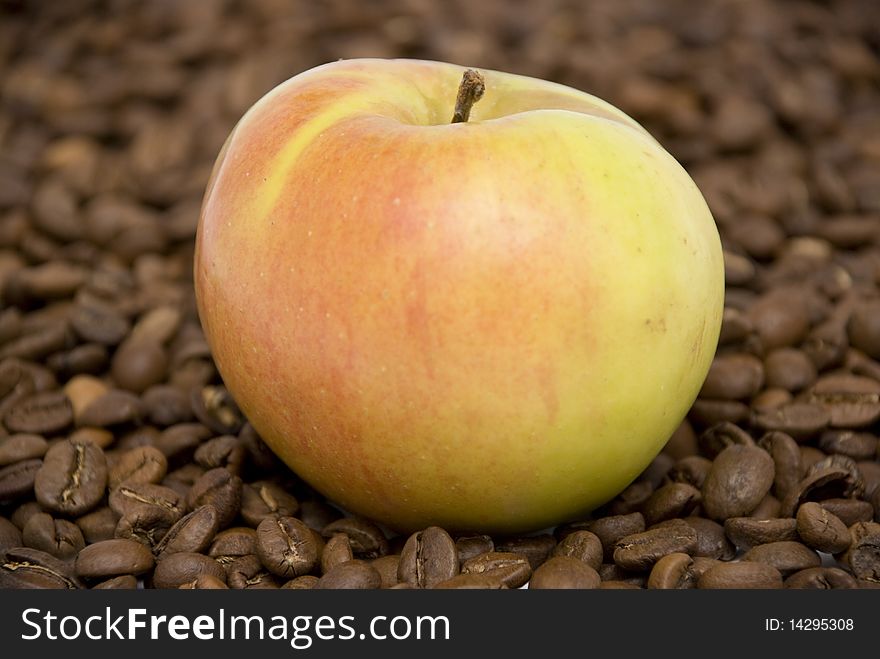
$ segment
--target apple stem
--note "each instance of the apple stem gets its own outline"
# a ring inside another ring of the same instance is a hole
[[[453,115],[451,123],[467,122],[473,105],[483,96],[485,89],[485,81],[482,75],[478,71],[469,69],[464,72],[459,88]]]

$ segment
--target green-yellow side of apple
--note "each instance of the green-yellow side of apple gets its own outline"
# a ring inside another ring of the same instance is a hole
[[[437,523],[451,529],[509,532],[537,529],[584,514],[617,494],[650,462],[686,414],[704,379],[716,348],[723,303],[723,263],[717,228],[698,189],[682,167],[630,118],[593,96],[547,82],[485,70],[486,91],[467,124],[448,124],[463,68],[448,64],[401,60],[353,60],[326,65],[292,78],[261,99],[239,122],[219,156],[203,205],[196,245],[195,284],[201,319],[222,378],[268,446],[304,479],[343,507],[405,531]]]

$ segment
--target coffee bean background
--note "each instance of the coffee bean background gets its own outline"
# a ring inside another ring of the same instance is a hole
[[[420,0],[252,0],[70,0],[59,2],[0,0],[0,588],[519,588],[872,588],[880,585],[880,5],[873,0],[806,1],[669,0],[424,2]],[[524,537],[494,537],[430,527],[404,538],[332,507],[275,459],[243,416],[218,376],[196,314],[191,276],[194,237],[203,187],[215,158],[232,125],[257,98],[287,77],[324,62],[358,56],[427,58],[557,80],[603,97],[641,121],[692,174],[713,210],[723,241],[727,290],[719,350],[697,401],[666,447],[639,479],[592,516]]]

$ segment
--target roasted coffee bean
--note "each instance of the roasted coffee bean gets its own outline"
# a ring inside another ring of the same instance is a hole
[[[715,565],[700,576],[697,582],[697,587],[701,589],[776,589],[784,587],[781,573],[774,566],[760,562],[744,562],[728,562]]]
[[[792,541],[779,541],[756,546],[749,550],[743,555],[742,560],[765,563],[773,566],[784,576],[800,570],[812,567],[817,567],[822,563],[817,553],[800,542]]]
[[[601,580],[597,571],[582,561],[569,556],[554,556],[542,563],[533,573],[529,581],[529,589],[594,589],[599,587]]]
[[[258,556],[254,555],[248,555],[235,558],[226,568],[227,582],[230,588],[239,590],[254,589],[277,589],[278,585],[273,576],[263,566]]]
[[[378,526],[368,520],[357,517],[346,517],[334,521],[323,528],[321,533],[326,539],[336,533],[341,532],[349,536],[353,552],[358,558],[376,558],[387,554],[389,550],[387,538]]]
[[[642,511],[647,525],[652,525],[665,520],[688,515],[698,506],[701,500],[700,490],[686,483],[669,483],[654,492],[645,503]]]
[[[794,573],[785,579],[784,584],[785,588],[800,589],[852,589],[858,587],[855,579],[848,573],[840,568],[832,567],[812,567]]]
[[[164,520],[169,527],[183,517],[184,507],[180,497],[175,491],[165,486],[149,483],[134,483],[124,484],[111,491],[109,498],[109,506],[117,515],[132,517],[149,517]]]
[[[69,562],[61,560],[41,550],[24,547],[8,549],[0,562],[0,589],[79,589],[81,585]]]
[[[214,537],[209,550],[208,555],[219,560],[224,557],[234,557],[257,553],[256,548],[256,530],[246,527],[233,527],[217,533]]]
[[[100,582],[91,587],[92,590],[132,590],[137,589],[138,581],[134,575],[120,575]]]
[[[303,575],[287,581],[283,586],[282,584],[281,589],[313,589],[319,578],[314,575]]]
[[[488,572],[483,572],[463,573],[435,585],[433,589],[477,589],[482,590],[493,589],[507,589],[508,587],[502,579],[507,575],[501,571],[497,572],[492,571]],[[410,584],[398,584],[393,588],[397,588],[401,586],[412,587]]]
[[[781,502],[771,494],[767,494],[762,500],[756,508],[748,516],[756,519],[772,519],[780,517],[781,506]]]
[[[820,436],[818,445],[820,449],[829,454],[838,454],[847,456],[855,460],[866,460],[874,458],[878,449],[878,438],[868,432],[856,432],[848,430],[827,430]]]
[[[270,481],[255,481],[255,482],[243,485],[241,493],[241,517],[251,526],[256,527],[265,519],[296,515],[299,509],[299,503],[295,497],[279,485]]]
[[[598,572],[602,581],[621,581],[631,583],[640,587],[645,586],[647,581],[645,574],[641,572],[636,572],[627,570],[614,563],[603,563],[599,568]]]
[[[582,530],[573,532],[565,536],[553,549],[552,556],[568,556],[582,561],[597,571],[603,560],[603,548],[599,536],[589,531]]]
[[[155,547],[155,552],[158,557],[177,552],[185,552],[202,553],[209,547],[218,529],[218,518],[216,510],[211,505],[204,505],[185,515],[172,526]]]
[[[497,552],[493,551],[471,558],[462,565],[461,570],[462,574],[472,574],[487,575],[493,579],[499,581],[508,588],[518,588],[527,583],[532,573],[529,563],[526,557],[518,554]],[[448,583],[452,579],[438,583],[436,587],[445,587],[440,584]]]
[[[265,519],[257,528],[257,540],[256,545],[257,553],[264,566],[271,572],[279,577],[290,578],[311,572],[319,561],[319,548],[313,532],[300,520],[287,516],[282,517]]]
[[[876,583],[880,582],[880,523],[868,522],[859,522],[850,527],[851,540],[850,547],[843,556],[843,561],[848,565],[854,576],[858,579]]]
[[[700,490],[701,490],[712,465],[711,461],[704,457],[696,455],[692,455],[681,459],[673,465],[668,474],[668,477],[672,482],[688,484]]]
[[[127,451],[118,459],[109,471],[108,478],[108,485],[111,490],[123,485],[129,485],[137,483],[160,483],[166,474],[168,463],[164,454],[153,446],[141,446]]]
[[[152,579],[153,587],[162,589],[177,588],[184,584],[193,582],[203,575],[207,575],[226,583],[226,572],[220,564],[213,559],[201,554],[188,552],[178,552],[166,556],[156,564]]]
[[[42,458],[48,449],[48,443],[42,436],[31,434],[14,434],[4,437],[0,437],[0,467],[6,466],[18,462],[26,460]]]
[[[736,445],[725,448],[716,458],[703,486],[703,506],[708,516],[718,520],[747,514],[755,508],[769,491],[774,479],[774,463],[769,454],[762,449],[753,446]]]
[[[67,440],[53,445],[47,452],[34,481],[34,489],[37,501],[48,510],[67,515],[81,515],[96,506],[104,495],[108,473],[105,456],[101,448],[92,444],[75,442]]]
[[[769,453],[774,462],[774,472],[773,491],[777,498],[784,498],[786,494],[795,488],[804,475],[804,469],[800,449],[792,437],[782,432],[768,432],[759,441],[759,445]]]
[[[202,442],[211,436],[211,431],[200,423],[181,423],[166,428],[156,440],[154,445],[170,460],[181,457],[185,458],[187,454],[191,454]]]
[[[615,543],[613,553],[614,563],[625,569],[637,571],[650,569],[660,557],[673,552],[693,553],[697,546],[697,534],[692,527],[685,525],[657,528],[624,537]]]
[[[876,514],[876,508],[869,502],[857,499],[845,498],[833,498],[820,501],[822,508],[839,518],[843,522],[845,526],[849,527],[859,522],[871,521],[873,514]]]
[[[77,425],[81,425],[81,416],[85,409],[89,407],[92,403],[102,396],[107,393],[108,389],[107,385],[99,379],[90,375],[77,375],[69,380],[64,386],[63,390],[70,402],[73,410],[74,419]]]
[[[803,441],[818,434],[827,427],[830,421],[830,414],[823,406],[813,403],[793,402],[771,410],[757,413],[753,419],[754,425],[765,431],[778,431],[788,434],[798,441]]]
[[[880,299],[861,300],[855,305],[847,323],[847,330],[850,342],[853,346],[875,359],[880,359],[880,316]]]
[[[83,426],[108,427],[140,422],[143,417],[143,406],[139,398],[133,393],[117,389],[111,389],[91,402],[77,419],[77,425]]]
[[[202,443],[195,452],[194,458],[197,463],[208,470],[219,467],[224,467],[232,473],[238,475],[246,453],[245,449],[238,438],[232,435],[223,435]]]
[[[39,513],[30,517],[21,534],[25,546],[42,550],[62,560],[72,559],[86,545],[81,531],[76,525],[69,521],[61,519],[56,520],[46,513]]]
[[[61,380],[67,380],[77,375],[88,374],[97,374],[102,372],[109,361],[109,353],[104,346],[92,343],[78,345],[70,350],[54,353],[47,358],[46,364],[56,375]]]
[[[749,434],[734,423],[723,421],[713,425],[700,434],[698,439],[699,445],[704,454],[713,459],[729,446],[737,445],[746,446],[752,446],[756,443]]]
[[[783,389],[775,388],[767,388],[753,398],[750,405],[754,413],[759,413],[770,412],[790,403],[795,399],[791,393]]]
[[[593,533],[599,538],[604,549],[604,557],[607,562],[612,558],[616,543],[624,537],[634,535],[645,531],[645,519],[641,513],[630,513],[632,514],[611,516],[589,521],[584,525],[584,529]]]
[[[158,384],[146,389],[141,397],[146,418],[152,423],[161,427],[166,427],[190,421],[193,417],[189,398],[177,388],[170,385]]]
[[[431,588],[436,584],[450,579],[459,572],[459,558],[455,543],[446,531],[438,527],[428,527],[427,529],[411,534],[401,552],[398,570],[398,581],[412,584],[420,588]]]
[[[811,468],[806,475],[793,490],[789,492],[783,500],[780,515],[788,517],[794,515],[796,510],[803,502],[816,500],[820,501],[831,498],[841,497],[846,498],[858,492],[863,485],[846,466],[833,465],[831,466],[821,466],[817,469]]]
[[[70,401],[62,391],[48,391],[33,394],[7,410],[3,418],[3,422],[7,429],[13,432],[45,435],[58,433],[69,427],[73,421],[73,411]]]
[[[752,517],[736,517],[725,520],[724,529],[727,536],[733,544],[742,549],[746,550],[758,545],[797,539],[797,521],[792,518],[757,519]]]
[[[200,389],[193,389],[191,396],[191,404],[196,418],[216,433],[221,434],[234,434],[238,432],[243,422],[242,414],[226,389],[222,387],[212,386],[207,386]]]
[[[53,353],[64,349],[68,344],[69,338],[69,331],[66,323],[60,322],[55,322],[36,329],[6,343],[0,347],[0,359],[9,358],[16,358],[24,360],[39,360]]]
[[[467,535],[456,538],[456,548],[459,558],[460,564],[480,554],[491,552],[495,549],[494,543],[491,537],[487,535]]]
[[[654,565],[648,578],[647,587],[651,589],[689,589],[696,588],[697,578],[691,570],[693,563],[693,558],[687,554],[678,552],[673,552],[659,559]]]
[[[807,502],[800,506],[796,514],[797,533],[803,543],[815,550],[831,554],[835,554],[845,551],[849,546],[851,539],[848,529],[840,519],[815,502]]]
[[[0,555],[2,555],[6,550],[22,546],[22,533],[11,521],[4,517],[0,516]]]
[[[608,580],[608,581],[601,581],[599,588],[606,590],[642,590],[641,586],[631,583],[623,581]]]
[[[540,534],[523,537],[499,539],[495,546],[494,551],[505,553],[516,553],[525,556],[529,561],[530,567],[534,570],[548,558],[556,545],[556,540],[551,534]]]
[[[858,428],[868,426],[880,419],[880,382],[870,378],[849,374],[827,375],[819,379],[810,390],[809,397],[810,401],[823,407],[829,415],[829,426],[836,428]]]
[[[130,330],[130,322],[115,306],[91,297],[79,300],[72,308],[69,319],[72,328],[82,340],[108,346],[114,346],[120,343]]]
[[[229,586],[222,580],[218,577],[207,573],[201,573],[192,581],[178,586],[179,589],[183,589],[200,590],[204,589],[221,590],[229,589]]]
[[[723,560],[731,560],[736,554],[735,547],[729,542],[722,525],[712,520],[703,517],[689,516],[681,520],[695,530],[697,534],[697,546],[692,555],[696,557],[705,557]]]
[[[0,468],[0,502],[9,502],[31,493],[33,489],[36,475],[42,466],[43,461],[39,459],[25,460]]]
[[[747,315],[766,350],[796,345],[805,338],[810,328],[810,318],[803,296],[778,287],[764,295],[747,310]]]
[[[381,582],[380,588],[390,588],[399,583],[398,578],[398,573],[400,561],[400,555],[396,554],[388,554],[388,555],[371,560],[370,563],[380,576]]]
[[[77,556],[75,565],[76,573],[82,578],[103,578],[127,574],[142,574],[152,569],[154,565],[153,555],[147,547],[135,541],[124,539],[112,539],[88,545]]]
[[[104,506],[96,509],[77,519],[76,523],[82,532],[84,538],[87,543],[93,543],[113,538],[120,516],[108,506]]]
[[[378,589],[381,585],[381,578],[376,569],[366,562],[356,559],[335,565],[318,580],[314,586],[315,589]]]
[[[692,426],[686,418],[679,425],[663,448],[663,452],[669,456],[674,460],[678,461],[686,457],[696,455],[699,450],[697,436]]]
[[[804,352],[790,348],[780,348],[767,354],[764,361],[764,370],[766,378],[765,384],[768,388],[775,387],[791,392],[798,392],[810,386],[817,379],[817,373],[815,365]]]
[[[353,559],[353,554],[348,536],[338,532],[328,539],[322,552],[320,561],[322,574],[326,574],[331,569],[337,565]]]
[[[205,472],[193,485],[187,497],[187,507],[192,510],[204,505],[211,505],[216,509],[219,528],[227,528],[239,513],[240,508],[242,484],[241,479],[222,467]]]
[[[651,483],[646,481],[636,481],[627,487],[612,500],[608,506],[608,512],[612,515],[626,515],[641,510],[646,502],[653,492],[653,487]]]
[[[700,393],[702,398],[729,400],[749,399],[759,392],[764,382],[764,367],[761,361],[752,355],[743,353],[721,354],[716,356],[711,365]]]
[[[168,366],[168,357],[162,345],[155,341],[144,339],[129,338],[122,342],[115,352],[111,362],[111,373],[117,385],[121,388],[139,394],[164,380]]]

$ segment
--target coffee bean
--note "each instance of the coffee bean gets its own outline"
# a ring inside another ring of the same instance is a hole
[[[226,582],[226,572],[220,564],[213,559],[201,554],[188,552],[178,552],[166,556],[156,564],[152,579],[153,587],[163,589],[178,588],[182,585],[196,580],[203,575],[214,577],[224,583]]]
[[[60,519],[56,520],[46,513],[39,513],[30,517],[21,534],[25,546],[42,550],[62,560],[72,559],[85,545],[85,541],[79,528],[71,522]]]
[[[840,364],[843,360],[849,344],[846,330],[843,324],[835,319],[830,319],[811,330],[801,347],[819,371],[826,370]]]
[[[284,578],[290,578],[311,572],[319,561],[319,549],[312,531],[300,520],[287,516],[282,517],[265,519],[257,528],[257,552],[263,564],[271,573]]]
[[[135,541],[123,539],[113,539],[91,544],[82,550],[77,557],[75,566],[76,572],[82,578],[102,578],[128,574],[141,574],[147,572],[153,568],[154,562],[152,554],[148,548]]]
[[[654,565],[648,578],[647,587],[651,589],[689,589],[696,588],[697,579],[691,569],[693,562],[692,557],[684,553],[674,552],[660,558]]]
[[[603,560],[603,548],[599,537],[590,531],[582,530],[572,532],[564,537],[555,547],[552,552],[551,556],[568,556],[582,561],[597,571]]]
[[[134,340],[147,339],[166,345],[177,333],[181,325],[182,317],[181,313],[176,307],[164,305],[154,308],[144,314],[137,322],[131,330],[131,335]]]
[[[556,539],[550,534],[540,534],[521,537],[499,539],[495,546],[494,551],[504,553],[516,553],[525,556],[529,561],[530,567],[534,570],[548,558],[556,545]]]
[[[211,436],[211,431],[200,423],[181,423],[166,428],[155,441],[155,445],[169,460],[184,459],[196,449],[200,443]]]
[[[642,514],[638,512],[625,515],[616,515],[589,521],[584,524],[584,529],[592,532],[599,538],[604,549],[604,558],[609,561],[612,557],[616,543],[625,536],[630,536],[645,531],[645,520]]]
[[[618,494],[607,506],[608,512],[612,515],[624,515],[641,510],[653,492],[654,489],[651,483],[646,481],[635,481]]]
[[[0,563],[0,589],[14,588],[39,589],[77,589],[82,586],[72,569],[70,562],[63,561],[41,550],[23,547],[9,549],[5,552],[5,556]]]
[[[435,585],[434,589],[477,589],[481,590],[492,589],[507,589],[508,587],[503,580],[505,574],[501,570],[497,573],[493,571],[491,572],[483,572],[463,573]],[[409,584],[398,584],[395,588],[402,586],[413,587]]]
[[[803,477],[805,472],[799,447],[792,437],[782,432],[768,432],[759,441],[759,446],[769,453],[774,463],[774,473],[773,492],[779,498],[784,498],[787,493],[794,489]]]
[[[466,574],[486,575],[495,580],[499,581],[508,588],[518,588],[527,583],[532,573],[529,563],[526,557],[518,554],[497,552],[493,551],[471,558],[461,566],[461,573]],[[448,583],[452,579],[440,583],[436,586],[442,588],[441,584]]]
[[[597,571],[582,561],[569,556],[554,556],[542,563],[533,573],[529,581],[529,589],[594,589],[599,587],[601,581]]]
[[[49,510],[67,515],[81,515],[96,506],[103,496],[107,480],[107,469],[106,460],[102,449],[92,444],[84,443],[77,443],[66,440],[53,445],[46,453],[42,465],[35,476],[34,489],[37,501]]]
[[[880,581],[880,523],[868,522],[859,522],[850,527],[851,542],[849,548],[843,556],[843,560],[850,568],[854,576],[858,579],[876,583]]]
[[[321,573],[325,574],[336,565],[353,560],[353,554],[348,536],[341,533],[336,533],[326,543],[320,559],[321,569]]]
[[[852,467],[838,463],[823,466],[823,461],[812,466],[807,474],[789,494],[782,500],[781,516],[793,516],[800,505],[807,501],[821,501],[827,499],[839,497],[849,498],[862,490],[863,486],[858,471],[853,462]],[[840,460],[844,456],[834,456]]]
[[[768,564],[773,566],[783,575],[787,575],[799,570],[820,566],[821,560],[817,553],[800,542],[792,541],[779,541],[756,546],[747,551],[742,557],[742,561],[754,561]]]
[[[733,517],[724,521],[724,531],[733,544],[742,549],[749,549],[755,546],[764,544],[797,539],[797,523],[795,519],[789,518],[758,519],[750,517]]]
[[[72,328],[82,340],[113,347],[120,343],[130,330],[130,324],[128,320],[117,308],[112,305],[94,298],[85,298],[78,301],[72,308],[69,319]]]
[[[830,421],[830,415],[825,407],[814,403],[794,402],[771,410],[757,413],[753,419],[753,424],[764,431],[778,431],[788,434],[798,441],[803,441],[818,434],[827,427]]]
[[[15,434],[4,437],[0,437],[0,467],[6,466],[21,461],[40,458],[44,456],[48,448],[48,443],[44,438],[38,435],[30,434]]]
[[[77,519],[76,523],[82,532],[84,538],[87,543],[93,543],[113,538],[120,516],[108,506],[104,506],[96,509]]]
[[[170,385],[158,384],[145,389],[141,397],[146,418],[152,423],[161,427],[166,427],[181,423],[189,422],[193,417],[189,398],[177,388]]]
[[[168,366],[168,357],[164,348],[158,342],[142,339],[126,339],[117,349],[113,356],[111,363],[111,373],[117,385],[122,388],[137,393],[142,393],[150,387],[161,382],[165,377]]]
[[[333,534],[340,532],[348,535],[351,543],[352,549],[356,557],[363,558],[376,558],[387,554],[389,550],[388,542],[383,532],[373,523],[368,520],[357,517],[345,517],[330,523],[322,529],[321,534],[326,538],[332,537]]]
[[[172,526],[155,547],[155,552],[158,557],[177,552],[203,553],[210,546],[218,528],[218,518],[216,510],[211,505],[204,505],[185,515]]]
[[[460,564],[477,555],[493,551],[495,548],[494,543],[491,537],[487,535],[467,535],[458,537],[455,542]]]
[[[741,353],[723,354],[716,356],[712,363],[700,392],[701,397],[712,399],[732,400],[749,399],[759,392],[764,382],[764,367],[761,361],[752,355]]]
[[[401,552],[398,570],[398,581],[412,584],[420,588],[431,588],[436,584],[450,579],[459,572],[459,558],[455,543],[446,531],[438,527],[428,527],[427,529],[411,534]]]
[[[850,342],[853,346],[875,359],[880,359],[880,319],[880,300],[876,299],[863,300],[856,304],[853,309],[847,325],[847,330]]]
[[[113,466],[109,471],[108,478],[108,488],[114,489],[122,485],[131,485],[137,483],[159,483],[167,473],[167,460],[164,454],[153,446],[143,446],[127,450]]]
[[[613,557],[615,564],[627,570],[640,571],[650,569],[659,558],[667,554],[675,552],[692,553],[697,548],[697,535],[693,528],[686,525],[658,528],[627,536],[617,541],[614,546]]]
[[[764,361],[764,370],[766,377],[765,386],[779,388],[791,392],[798,392],[808,387],[814,383],[817,377],[816,366],[804,352],[791,348],[779,348],[768,353]]]
[[[256,527],[265,519],[296,515],[299,509],[299,503],[296,498],[279,485],[270,481],[256,481],[252,483],[243,485],[241,493],[241,517],[251,526]]]
[[[143,407],[139,398],[132,393],[116,389],[111,389],[91,402],[83,411],[77,420],[79,426],[107,427],[139,422],[143,417]]]
[[[241,470],[241,466],[246,454],[245,448],[235,435],[222,435],[206,442],[199,446],[194,455],[195,461],[206,469],[211,469],[219,467],[223,467],[232,473],[238,475]]]
[[[697,587],[701,589],[776,589],[784,587],[781,573],[774,566],[759,562],[729,562],[727,563],[720,563],[706,571],[697,581]]]
[[[57,323],[52,323],[21,336],[4,344],[0,349],[0,359],[9,358],[16,358],[26,360],[39,360],[51,354],[64,349],[68,345],[69,331],[66,323]]]
[[[697,438],[696,434],[688,420],[684,419],[679,425],[663,448],[663,452],[669,456],[674,460],[680,460],[686,457],[696,455],[699,450]]]
[[[92,590],[132,590],[137,589],[138,581],[134,575],[120,575],[100,582],[91,587]]]
[[[225,528],[229,526],[237,515],[240,509],[242,483],[240,478],[231,474],[224,467],[206,471],[193,485],[187,497],[187,507],[192,510],[204,505],[211,505],[216,509],[219,528]]]
[[[321,577],[314,586],[315,589],[378,589],[381,585],[381,578],[378,572],[369,564],[360,560],[352,560],[344,563],[337,564]]]
[[[66,429],[73,421],[73,412],[70,402],[65,394],[59,391],[51,391],[37,393],[21,401],[6,412],[3,419],[6,428],[13,432],[43,435],[58,433]]]
[[[716,458],[725,448],[735,445],[748,446],[754,446],[755,442],[750,435],[735,424],[730,422],[723,421],[713,425],[700,434],[698,439],[699,445],[703,452],[712,459]]]
[[[769,454],[762,449],[753,446],[733,445],[723,450],[715,460],[703,486],[703,505],[707,514],[714,519],[718,520],[745,515],[754,509],[769,491],[774,479],[774,463]]]
[[[878,448],[878,438],[867,432],[856,432],[848,430],[827,430],[819,437],[819,448],[829,454],[840,454],[850,457],[855,460],[868,460],[874,457]]]
[[[698,489],[702,489],[705,479],[711,468],[713,462],[702,456],[694,455],[685,457],[676,462],[670,470],[668,476],[672,482],[683,483],[688,484]]]
[[[4,517],[0,516],[0,556],[9,549],[22,546],[22,536],[21,532],[11,521]]]
[[[800,589],[851,589],[857,587],[857,582],[850,574],[839,568],[831,567],[811,567],[794,573],[785,579],[784,584],[785,588]]]
[[[668,473],[675,463],[675,459],[664,452],[660,452],[649,464],[637,478],[638,481],[647,481],[653,489],[657,489],[663,484]]]
[[[601,582],[599,588],[607,590],[638,590],[643,589],[638,585],[623,581],[618,581],[610,580]]]
[[[820,378],[810,390],[809,395],[810,401],[823,407],[828,413],[830,426],[837,428],[856,428],[868,426],[880,419],[880,383],[870,378],[855,375],[846,374],[842,375],[828,375]]]
[[[287,581],[283,586],[282,584],[281,589],[313,589],[319,578],[319,577],[312,575],[303,575]]]
[[[752,399],[751,403],[751,407],[754,413],[757,414],[773,411],[791,403],[794,399],[793,395],[789,392],[783,389],[777,388],[767,388]]]
[[[633,584],[637,586],[642,587],[646,585],[647,579],[645,573],[626,570],[615,563],[604,563],[599,567],[598,572],[603,582],[608,581],[621,581]]]
[[[665,520],[688,515],[698,506],[702,498],[699,490],[691,485],[683,483],[669,483],[654,492],[645,503],[642,511],[647,525],[652,525]]]
[[[731,560],[736,554],[735,547],[729,542],[722,525],[712,520],[703,517],[689,516],[681,520],[695,530],[697,534],[697,545],[692,554],[693,557],[705,557],[723,560]]]
[[[97,374],[102,372],[109,361],[109,354],[106,348],[99,344],[82,344],[71,349],[54,353],[47,358],[46,364],[56,375],[61,381],[83,374]]]
[[[233,559],[226,567],[227,582],[230,588],[239,590],[260,589],[277,589],[278,585],[273,576],[263,566],[258,556],[254,555],[246,555]]]
[[[873,513],[875,515],[875,509],[870,502],[857,499],[845,498],[832,498],[819,501],[822,508],[839,518],[845,526],[849,527],[859,522],[864,522],[871,521]]]
[[[242,414],[226,389],[222,387],[207,386],[200,389],[193,389],[191,396],[191,402],[194,414],[198,420],[218,434],[234,434],[238,432],[243,422]]]
[[[390,588],[399,583],[398,579],[398,575],[400,560],[400,555],[396,554],[388,554],[388,555],[374,559],[370,563],[380,576],[381,582],[380,588]]]
[[[746,314],[753,326],[766,350],[796,345],[805,337],[810,327],[810,320],[808,311],[802,295],[792,294],[786,290],[779,288],[767,293],[751,306]]]
[[[17,462],[0,469],[0,502],[8,502],[13,501],[32,492],[36,475],[42,464],[42,460],[35,459]]]
[[[224,590],[229,589],[228,585],[218,577],[207,573],[203,573],[198,575],[195,579],[187,583],[181,584],[177,589],[183,589],[200,590],[204,589],[217,590]]]
[[[215,535],[208,551],[208,555],[220,561],[224,557],[234,557],[257,553],[256,548],[256,530],[246,527],[233,527],[220,532]]]
[[[800,538],[807,546],[818,551],[833,554],[845,551],[849,546],[851,539],[848,529],[840,519],[815,502],[807,502],[800,506],[797,512],[797,531]]]

